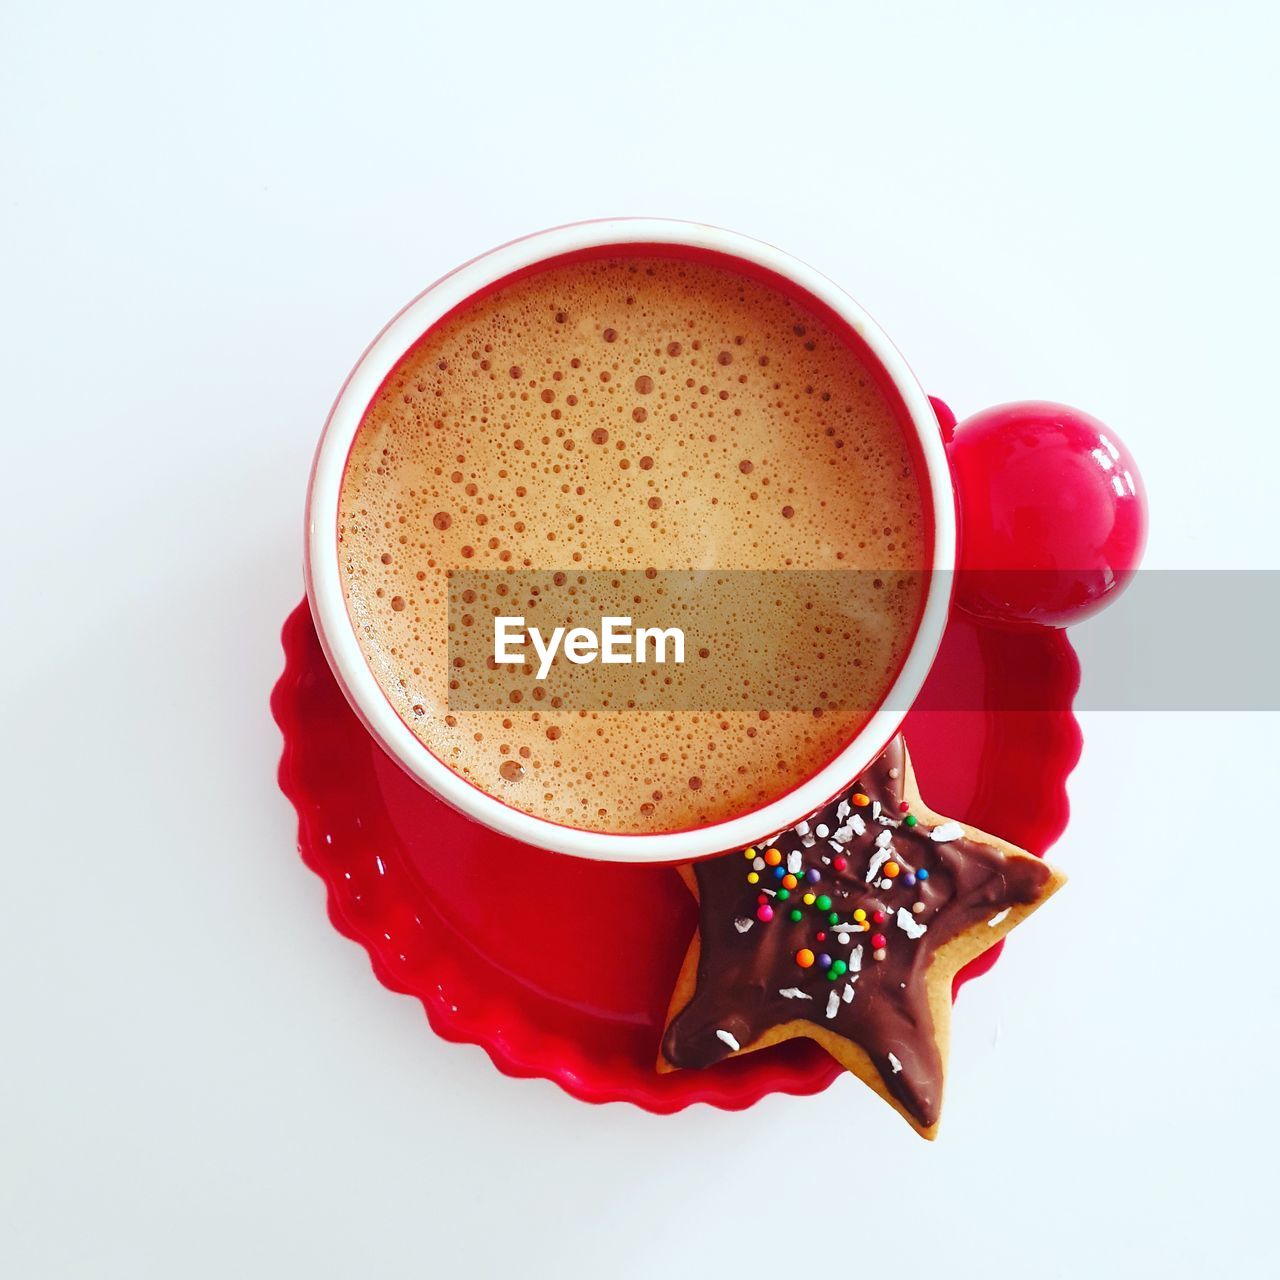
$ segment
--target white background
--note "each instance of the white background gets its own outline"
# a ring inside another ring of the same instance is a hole
[[[710,220],[778,243],[846,285],[961,415],[996,400],[1038,395],[1081,404],[1114,425],[1142,462],[1152,499],[1151,565],[1277,567],[1275,28],[1268,5],[540,4],[42,4],[8,1],[0,14],[0,371],[4,529],[0,1096],[0,1272],[15,1277],[798,1275],[1275,1275],[1276,1011],[1275,939],[1277,716],[1087,715],[1071,827],[1055,854],[1073,882],[960,1003],[943,1133],[930,1147],[852,1079],[813,1099],[774,1098],[739,1116],[698,1108],[673,1118],[578,1104],[548,1084],[502,1078],[479,1050],[436,1041],[416,1004],[377,985],[364,954],[327,925],[321,885],[295,856],[294,815],[273,784],[280,742],[266,703],[281,664],[277,627],[300,595],[301,502],[311,451],[332,396],[367,340],[405,300],[454,264],[526,230],[595,215],[645,213]]]

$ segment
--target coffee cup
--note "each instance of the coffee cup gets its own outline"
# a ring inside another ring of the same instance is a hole
[[[850,785],[895,734],[928,675],[949,617],[957,558],[956,491],[936,410],[900,353],[866,311],[825,276],[774,247],[739,234],[697,223],[652,219],[614,219],[558,227],[508,243],[457,268],[417,296],[374,339],[347,378],[330,413],[315,456],[307,498],[305,571],[308,597],[322,647],[350,705],[382,748],[415,780],[469,817],[524,843],[584,858],[633,863],[675,863],[751,845],[802,820]],[[892,396],[913,460],[927,531],[919,568],[923,583],[915,626],[891,682],[848,741],[798,783],[743,811],[677,831],[610,831],[550,819],[512,805],[447,765],[414,732],[372,671],[345,598],[339,547],[343,479],[356,438],[372,402],[403,358],[436,325],[499,284],[576,255],[613,249],[634,252],[639,245],[652,252],[707,253],[776,279],[853,332],[882,387]]]

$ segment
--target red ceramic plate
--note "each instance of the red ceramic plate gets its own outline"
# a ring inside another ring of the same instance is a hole
[[[457,814],[409,778],[377,746],[352,713],[326,665],[304,601],[283,627],[286,668],[273,693],[272,708],[286,740],[278,778],[299,816],[299,852],[327,885],[329,915],[340,932],[364,946],[383,985],[421,1000],[434,1031],[449,1040],[479,1044],[508,1075],[544,1077],[587,1102],[625,1100],[655,1112],[672,1112],[699,1100],[728,1109],[745,1108],[771,1092],[814,1094],[840,1074],[839,1066],[811,1041],[795,1040],[698,1071],[659,1074],[653,1069],[669,996],[695,923],[694,903],[673,869],[588,863],[524,846]],[[988,629],[955,615],[923,695],[904,726],[925,800],[932,806],[1042,854],[1066,826],[1065,779],[1078,758],[1081,738],[1070,705],[1079,680],[1076,658],[1063,632],[1012,633]],[[994,964],[997,946],[956,977],[956,986]],[[1016,704],[1039,711],[998,710]]]

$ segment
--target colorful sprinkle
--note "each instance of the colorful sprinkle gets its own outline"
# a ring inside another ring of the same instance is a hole
[[[831,965],[831,971],[833,975],[837,977],[842,976],[847,972],[847,965],[845,961],[837,959]]]
[[[901,872],[901,867],[896,861],[890,860],[884,865],[883,872],[886,878],[892,879],[896,878]]]
[[[922,868],[916,872],[917,879],[922,882],[928,880],[930,874],[928,870]]]
[[[886,949],[880,948],[873,951],[873,959],[879,962],[883,962],[887,956]]]
[[[900,812],[905,813],[909,810],[910,807],[909,802],[905,801],[900,802],[898,807]]]
[[[790,890],[795,889],[798,883],[797,878],[793,875],[788,873],[782,877],[782,884],[785,889]]]
[[[865,793],[857,792],[850,797],[852,804],[858,807],[867,807],[870,803],[870,799]]]
[[[752,860],[757,856],[754,847],[748,847],[743,851],[743,855],[748,861]]]
[[[746,879],[749,884],[754,885],[759,882],[759,875],[755,871],[751,871],[747,875]]]
[[[803,897],[804,904],[811,907],[815,901],[815,895],[811,893],[806,893]]]
[[[809,968],[814,964],[815,960],[814,952],[807,948],[803,948],[796,952],[795,959],[796,963],[802,968]]]
[[[809,883],[817,883],[821,878],[821,872],[816,868],[810,868],[806,873],[806,878]]]
[[[904,884],[909,887],[916,885],[916,877],[914,873],[908,872],[904,878]]]
[[[846,870],[848,865],[847,860],[842,856],[836,856],[832,862],[833,868],[838,872],[842,872]]]
[[[871,943],[874,948],[878,950],[885,948],[887,944],[887,939],[884,934],[877,933],[871,938]]]
[[[797,923],[801,921],[803,917],[802,911],[798,908],[793,908],[789,914],[791,921]]]
[[[759,907],[756,914],[758,919],[763,922],[767,922],[772,920],[774,914],[771,906],[767,902]]]
[[[816,940],[820,943],[825,941],[827,936],[825,931],[819,931],[816,935]]]
[[[853,916],[854,920],[860,923],[864,922],[867,918],[867,913],[865,909],[859,908],[854,911]]]
[[[872,914],[872,921],[877,924],[883,924],[887,918],[886,914],[883,910],[876,909]]]
[[[764,858],[767,864],[771,866],[778,866],[782,861],[782,855],[780,851],[774,847],[765,852]]]
[[[831,956],[825,953],[820,953],[817,958],[817,963],[820,968],[824,970],[831,968],[833,963]]]
[[[825,894],[821,894],[816,899],[816,905],[819,910],[824,912],[830,910],[831,906],[831,898]]]
[[[839,920],[838,912],[832,911],[828,916],[828,923],[835,926]]]
[[[904,820],[906,826],[911,827],[916,827],[918,820],[916,816],[908,814]]]
[[[776,899],[779,901],[785,901],[789,899],[790,895],[789,891],[785,889],[779,889],[776,893]]]

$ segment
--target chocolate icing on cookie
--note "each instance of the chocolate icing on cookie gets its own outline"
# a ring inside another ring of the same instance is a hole
[[[1042,899],[1054,872],[1036,858],[1015,855],[969,837],[959,823],[918,820],[903,801],[907,759],[900,735],[865,772],[849,793],[791,831],[751,849],[695,865],[700,901],[700,949],[695,994],[666,1030],[662,1054],[675,1067],[705,1067],[744,1049],[774,1027],[803,1018],[865,1049],[891,1095],[925,1128],[937,1123],[945,1068],[937,1043],[925,976],[941,947],[979,925],[999,924],[1008,909]]]

